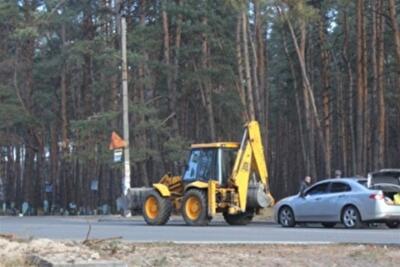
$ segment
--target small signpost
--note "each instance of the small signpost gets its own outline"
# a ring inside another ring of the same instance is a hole
[[[120,162],[124,162],[124,176],[122,180],[122,185],[123,193],[121,198],[126,202],[126,198],[128,190],[130,186],[130,171],[129,150],[129,146],[128,142],[129,138],[129,132],[127,120],[127,103],[125,103],[124,108],[124,136],[126,140],[120,137],[117,133],[113,131],[111,137],[111,141],[109,147],[110,150],[113,150],[114,156],[113,160],[115,163]],[[130,212],[127,208],[127,205],[125,205],[123,211],[125,216],[130,216]],[[127,81],[125,80],[124,88],[124,92],[127,93]],[[125,64],[126,69],[126,61]],[[126,76],[123,77],[126,78]]]
[[[115,149],[114,152],[114,163],[119,163],[123,161],[123,149]]]
[[[113,159],[114,163],[118,163],[123,161],[123,149],[127,146],[126,142],[115,132],[112,132],[110,146],[109,144],[109,149],[114,151],[114,155]]]

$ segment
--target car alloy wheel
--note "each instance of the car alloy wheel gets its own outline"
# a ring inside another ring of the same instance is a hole
[[[280,224],[284,227],[293,227],[295,226],[295,222],[294,217],[292,210],[288,207],[282,207],[279,213],[279,220]]]
[[[357,209],[353,206],[348,206],[343,210],[342,217],[342,221],[345,227],[348,228],[359,228],[361,225],[361,221],[359,213]]]

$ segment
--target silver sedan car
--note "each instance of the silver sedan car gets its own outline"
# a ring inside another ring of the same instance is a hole
[[[274,209],[275,221],[285,227],[293,227],[298,223],[319,223],[328,228],[333,227],[338,223],[343,223],[346,228],[359,228],[366,222],[381,222],[386,223],[388,227],[393,228],[399,227],[400,221],[400,205],[397,205],[387,199],[381,190],[375,190],[367,188],[367,179],[342,178],[340,179],[329,179],[321,181],[313,185],[306,190],[303,195],[299,194],[282,199],[275,205]]]

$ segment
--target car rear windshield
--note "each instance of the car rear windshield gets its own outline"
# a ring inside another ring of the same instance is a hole
[[[377,173],[372,175],[371,185],[372,184],[382,184],[386,183],[387,184],[391,184],[400,185],[400,173],[398,172],[385,172],[381,173]]]

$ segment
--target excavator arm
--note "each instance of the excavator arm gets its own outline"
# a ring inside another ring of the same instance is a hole
[[[269,191],[269,182],[267,168],[259,125],[257,121],[251,121],[246,126],[238,153],[234,165],[232,175],[230,181],[233,186],[238,189],[239,207],[242,212],[246,211],[247,203],[249,196],[257,199],[265,197],[265,201],[272,205],[273,199]],[[256,185],[261,186],[264,192],[258,192],[261,190],[254,190],[254,192],[249,192],[249,182],[253,174],[256,179]]]

